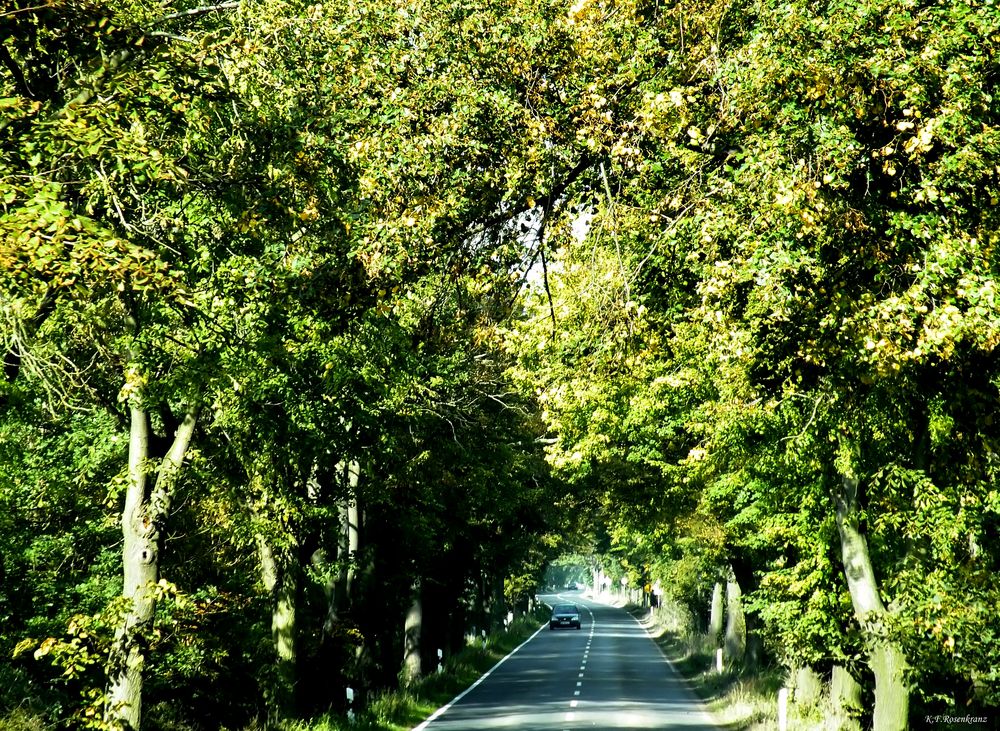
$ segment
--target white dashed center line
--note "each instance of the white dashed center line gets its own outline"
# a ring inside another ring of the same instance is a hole
[[[585,672],[594,635],[594,618],[593,613],[589,608],[584,607],[590,615],[590,630],[579,669],[578,678],[584,678]],[[576,689],[573,693],[574,699],[570,700],[569,704],[570,708],[577,708],[579,703],[577,699],[581,694],[582,680],[576,682]],[[575,713],[571,711],[566,713],[565,720],[567,722],[575,721]],[[562,731],[570,731],[568,728]]]

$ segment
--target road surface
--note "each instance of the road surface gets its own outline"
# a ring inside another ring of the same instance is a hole
[[[718,731],[701,703],[690,693],[637,621],[623,610],[586,600],[574,591],[540,597],[548,603],[573,602],[581,608],[583,629],[543,629],[491,673],[483,681],[430,722],[416,728],[421,731],[479,731],[489,729],[512,729],[518,731],[556,731],[642,729],[689,731]]]

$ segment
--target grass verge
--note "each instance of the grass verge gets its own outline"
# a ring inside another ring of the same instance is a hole
[[[764,668],[751,672],[740,669],[717,671],[715,665],[715,648],[711,638],[705,635],[672,631],[664,620],[648,609],[629,606],[628,611],[639,620],[695,694],[704,701],[720,727],[726,731],[772,731],[777,728],[777,699],[779,690],[785,683],[785,671],[778,668]],[[788,728],[800,731],[821,731],[827,728],[820,709],[816,705],[804,706],[790,703],[788,709]]]

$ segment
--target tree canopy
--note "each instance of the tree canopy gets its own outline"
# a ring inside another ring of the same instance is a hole
[[[0,453],[0,711],[26,707],[47,721],[97,729],[235,728],[344,710],[344,686],[368,695],[412,681],[474,634],[526,609],[545,576],[607,578],[640,589],[656,585],[708,627],[713,586],[728,583],[746,605],[746,662],[848,669],[874,697],[874,728],[901,729],[920,714],[1000,705],[998,464],[1000,160],[1000,14],[991,0],[844,2],[569,0],[490,2],[11,0],[0,9]]]

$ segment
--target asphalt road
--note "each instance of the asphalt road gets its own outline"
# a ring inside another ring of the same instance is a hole
[[[514,729],[518,731],[554,731],[644,729],[691,731],[718,731],[701,703],[690,693],[637,621],[623,610],[592,602],[573,592],[540,597],[549,604],[567,600],[581,607],[583,629],[543,629],[498,667],[487,678],[425,726],[416,727],[421,731],[475,731],[489,729]]]

